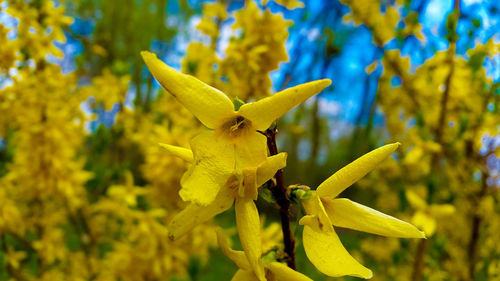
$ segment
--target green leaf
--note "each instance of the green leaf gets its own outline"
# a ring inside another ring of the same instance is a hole
[[[239,110],[241,106],[245,104],[246,103],[237,97],[233,99],[233,103],[235,111],[238,111]]]

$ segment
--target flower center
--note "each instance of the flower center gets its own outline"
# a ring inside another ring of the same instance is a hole
[[[252,126],[251,121],[239,115],[235,116],[234,116],[229,119],[221,126],[221,130],[223,134],[228,136],[232,138],[236,138],[241,136],[250,131]]]

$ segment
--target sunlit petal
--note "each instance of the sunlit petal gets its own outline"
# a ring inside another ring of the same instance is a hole
[[[179,194],[184,201],[189,201],[201,205],[208,205],[213,201],[221,187],[225,185],[228,179],[234,171],[235,160],[233,144],[217,137],[214,132],[205,132],[195,137],[191,142],[194,158],[194,164],[183,176],[181,180],[181,189]]]
[[[417,211],[413,217],[412,218],[411,222],[419,227],[424,230],[425,234],[430,237],[431,236],[435,233],[437,225],[435,218],[434,218],[428,214],[422,211]]]
[[[237,157],[236,159],[238,167],[256,167],[262,163],[266,159],[267,155],[267,144],[266,137],[259,133],[255,132],[251,132],[243,138],[236,142],[235,143],[235,149]]]
[[[343,246],[335,231],[328,232],[322,231],[317,231],[305,224],[303,232],[303,242],[305,251],[307,256],[313,265],[321,272],[329,276],[336,277],[347,275],[349,275],[368,279],[372,277],[372,272],[354,259]]]
[[[215,128],[221,124],[226,118],[234,114],[234,106],[230,99],[222,92],[202,82],[193,76],[182,74],[159,60],[155,54],[147,51],[142,51],[141,55],[152,74],[162,86],[190,111],[206,126],[210,128]]]
[[[398,148],[400,144],[398,143],[393,143],[381,147],[363,155],[338,171],[326,180],[316,189],[320,197],[327,197],[334,198],[344,190],[363,177],[368,173],[374,169],[384,160]]]
[[[250,120],[255,128],[258,130],[266,130],[271,124],[274,121],[289,111],[293,108],[306,100],[322,91],[323,89],[331,84],[330,79],[323,79],[299,85],[277,93],[273,95],[252,103],[242,105],[238,112],[244,117]]]
[[[259,187],[272,178],[276,173],[280,169],[284,168],[286,165],[287,153],[281,153],[269,157],[262,163],[261,163],[257,169],[257,186]]]
[[[259,281],[259,280],[252,271],[245,270],[239,269],[241,270],[238,270],[231,280],[232,281]]]
[[[263,266],[261,261],[262,247],[261,242],[259,213],[252,199],[242,198],[237,198],[235,203],[236,221],[241,244],[247,256],[249,262],[258,278],[265,280]]]
[[[163,148],[169,153],[182,159],[186,161],[187,162],[193,162],[193,154],[191,150],[183,147],[175,146],[167,144],[162,143],[158,144]]]
[[[277,280],[290,281],[313,281],[310,278],[296,271],[281,263],[276,262],[266,263],[265,267],[269,269]]]
[[[333,225],[356,230],[380,235],[389,237],[412,238],[425,238],[425,234],[414,226],[413,225],[370,208],[347,199],[338,199],[330,200],[323,200],[323,204]]]
[[[448,216],[454,213],[456,210],[454,206],[450,204],[441,204],[437,205],[431,205],[429,208],[429,213],[431,214],[436,218],[438,218]]]
[[[411,191],[407,190],[406,193],[406,197],[411,206],[416,209],[424,209],[427,207],[427,203],[419,196],[415,193]]]

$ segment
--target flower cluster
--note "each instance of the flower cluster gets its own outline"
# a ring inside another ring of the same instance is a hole
[[[185,73],[190,74],[210,85],[222,90],[232,98],[237,97],[242,100],[259,99],[270,95],[271,81],[269,75],[272,71],[277,69],[280,63],[289,59],[285,48],[285,42],[288,37],[287,28],[291,25],[290,21],[285,20],[281,14],[274,13],[268,8],[263,9],[254,1],[246,1],[245,7],[237,11],[232,15],[228,15],[223,3],[204,3],[203,16],[197,28],[210,38],[210,44],[206,45],[200,42],[193,42],[188,46],[187,54],[182,63],[182,69]],[[234,31],[225,50],[221,50],[227,55],[223,58],[219,58],[217,54],[218,49],[217,42],[221,40],[219,32],[222,26],[230,22],[229,18],[233,19],[232,30]],[[301,7],[303,3],[296,1],[274,1],[279,4],[290,9]]]
[[[100,75],[79,82],[78,72],[66,73],[54,61],[54,56],[62,56],[61,50],[54,46],[54,41],[65,41],[63,31],[73,20],[64,15],[64,2],[56,6],[52,0],[37,1],[9,1],[0,5],[2,16],[17,23],[12,28],[0,23],[0,258],[0,279],[27,280],[160,280],[174,276],[185,278],[189,274],[188,267],[192,259],[207,260],[210,247],[216,244],[216,237],[210,224],[196,228],[184,239],[174,241],[168,240],[167,221],[185,205],[177,194],[180,176],[186,170],[186,165],[174,157],[166,157],[157,144],[160,140],[185,145],[190,135],[196,133],[199,125],[184,109],[169,96],[159,96],[148,111],[140,108],[130,109],[125,104],[130,78],[126,76],[120,77],[106,70]],[[119,109],[113,129],[101,125],[94,131],[88,130],[102,111]]]
[[[396,159],[386,162],[361,185],[376,191],[378,197],[377,206],[383,210],[399,212],[417,226],[424,230],[429,239],[401,247],[389,246],[369,255],[377,261],[383,259],[387,269],[381,280],[395,278],[402,280],[479,280],[483,273],[488,271],[486,279],[491,279],[499,272],[495,264],[488,261],[497,259],[500,250],[491,243],[497,235],[492,232],[498,230],[500,193],[498,187],[498,144],[495,140],[498,136],[500,120],[498,112],[498,85],[487,72],[485,66],[498,58],[500,46],[493,38],[481,43],[478,38],[460,38],[465,41],[470,40],[463,51],[458,51],[456,34],[459,30],[458,23],[463,20],[460,16],[460,1],[456,1],[453,13],[447,17],[448,49],[434,52],[418,65],[411,62],[410,58],[402,55],[404,46],[397,49],[383,49],[388,39],[399,32],[398,28],[404,25],[404,31],[397,38],[404,39],[411,35],[420,40],[420,44],[415,44],[419,52],[427,52],[422,30],[417,21],[411,21],[413,12],[408,13],[406,7],[401,3],[385,8],[386,14],[370,18],[366,1],[352,0],[342,0],[352,9],[349,18],[356,24],[364,24],[371,29],[374,42],[384,50],[383,58],[371,65],[381,64],[384,73],[378,78],[377,102],[386,119],[386,126],[391,139],[401,141],[403,145]],[[368,9],[380,10],[383,1],[372,1]],[[447,245],[442,254],[434,250]],[[396,85],[392,82],[395,77],[401,82]],[[404,265],[413,260],[413,267]]]
[[[331,83],[328,79],[315,81],[290,88],[252,103],[243,104],[233,103],[224,93],[191,76],[178,72],[161,61],[152,53],[145,51],[141,54],[151,72],[165,90],[181,103],[209,129],[192,138],[190,142],[191,149],[165,144],[161,147],[192,165],[182,178],[179,195],[190,204],[172,219],[167,227],[171,238],[176,240],[194,227],[229,209],[234,203],[239,237],[244,253],[231,250],[219,235],[219,243],[223,250],[240,268],[233,280],[274,280],[292,274],[294,280],[310,280],[275,261],[266,263],[262,261],[262,247],[258,209],[254,202],[257,198],[259,189],[263,184],[272,179],[276,172],[286,166],[286,153],[268,155],[264,133],[274,121],[294,107],[319,92]],[[391,154],[400,144],[391,144],[370,152],[334,174],[322,184],[303,203],[307,215],[300,221],[304,226],[303,241],[306,252],[312,263],[322,272],[330,276],[352,275],[371,279],[372,273],[348,254],[331,226],[335,225],[393,237],[425,238],[424,234],[412,225],[345,199],[333,199],[345,189],[365,175]]]

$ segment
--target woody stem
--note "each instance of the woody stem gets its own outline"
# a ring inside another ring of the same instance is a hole
[[[287,256],[286,257],[288,267],[289,267],[295,270],[296,269],[295,258],[295,243],[293,235],[290,229],[290,217],[289,213],[290,201],[287,196],[286,189],[284,184],[283,173],[281,169],[275,173],[276,183],[270,189],[274,198],[280,207],[280,216],[283,236],[284,242],[284,250]],[[267,139],[267,145],[271,156],[278,154],[278,150],[276,142],[276,136],[278,132],[276,125],[274,128],[267,129],[264,134]]]
[[[424,260],[425,254],[427,250],[429,242],[430,237],[429,239],[421,239],[418,244],[417,248],[416,255],[414,262],[412,276],[412,281],[420,281],[422,277],[424,265]]]

